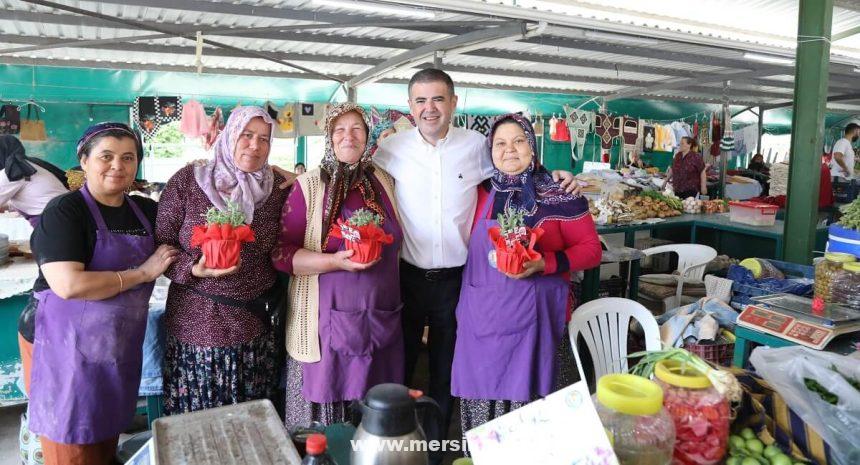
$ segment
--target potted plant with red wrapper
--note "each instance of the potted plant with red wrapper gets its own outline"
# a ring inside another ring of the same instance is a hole
[[[381,256],[382,246],[393,243],[393,235],[385,233],[381,227],[382,219],[379,215],[369,210],[362,208],[355,211],[346,222],[340,219],[332,225],[330,235],[344,239],[347,250],[353,250],[354,254],[350,257],[351,261],[363,264],[373,262]]]
[[[537,240],[542,236],[544,231],[540,228],[531,228],[525,225],[524,219],[526,211],[519,209],[506,209],[503,213],[499,213],[497,217],[500,226],[490,228],[489,235],[495,247],[496,259],[496,268],[501,272],[509,274],[519,274],[524,272],[524,262],[539,260],[542,255],[534,249]]]
[[[242,244],[255,241],[254,233],[250,226],[244,223],[245,215],[234,202],[227,201],[227,211],[212,207],[205,213],[206,224],[195,226],[192,233],[191,242],[192,247],[201,247],[205,260],[205,267],[216,269],[228,269],[238,264]]]

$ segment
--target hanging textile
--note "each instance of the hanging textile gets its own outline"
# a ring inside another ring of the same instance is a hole
[[[35,119],[32,119],[31,112],[36,105],[29,104],[27,110],[27,117],[21,121],[21,125],[19,137],[20,140],[35,141],[45,141],[47,138],[45,123],[40,116],[40,111],[38,107],[35,108]]]
[[[295,109],[295,103],[287,103],[278,110],[277,116],[275,119],[280,132],[284,137],[291,138],[296,136]]]
[[[492,117],[481,115],[468,115],[467,118],[467,128],[479,132],[485,136],[489,136],[490,124],[490,118]]]
[[[557,125],[557,119],[555,115],[555,113],[548,122],[549,126],[549,136],[552,141],[555,136],[555,132],[557,128],[556,123]]]
[[[389,110],[389,117],[392,122],[392,126],[395,128],[396,132],[407,131],[413,129],[415,126],[414,120],[410,114],[406,114],[397,110]]]
[[[224,128],[224,123],[222,111],[220,107],[217,107],[212,116],[208,118],[209,124],[208,129],[204,137],[204,145],[206,150],[210,150],[214,144],[220,131]]]
[[[699,126],[698,135],[697,137],[703,154],[709,154],[711,147],[712,143],[710,137],[709,125],[706,121],[702,121],[702,122]]]
[[[315,103],[301,103],[298,121],[298,128],[297,132],[299,136],[315,136],[324,135],[324,120],[328,104]]]
[[[618,136],[620,132],[620,124],[615,124],[619,119],[603,113],[598,113],[595,117],[595,131],[600,138],[601,142],[601,148],[606,150],[611,149],[613,138]]]
[[[570,131],[564,118],[557,118],[555,124],[555,129],[552,136],[551,135],[551,140],[557,142],[571,142],[571,136]]]
[[[167,124],[175,121],[179,121],[182,117],[182,104],[179,97],[136,97],[133,107],[135,122],[143,134],[147,137],[154,135],[161,125]]]
[[[210,124],[209,118],[206,115],[203,107],[198,101],[191,99],[184,103],[183,107],[182,116],[180,122],[180,130],[185,136],[193,138],[203,136],[209,132]]]
[[[584,155],[584,147],[587,139],[587,135],[593,130],[595,114],[589,111],[574,109],[567,105],[564,106],[566,114],[567,124],[570,131],[571,155],[574,160],[582,159]]]
[[[624,117],[620,118],[622,127],[621,135],[623,142],[623,150],[628,151],[632,151],[636,149],[637,140],[639,136],[639,127],[640,123],[638,119]]]
[[[0,134],[18,134],[20,131],[20,113],[18,109],[15,105],[2,105],[0,108]]]
[[[655,127],[651,125],[644,125],[643,128],[644,133],[643,138],[643,151],[648,152],[652,152],[655,150],[656,136]]]
[[[712,145],[710,149],[710,154],[715,157],[720,155],[721,148],[719,142],[721,142],[723,137],[723,131],[721,125],[721,123],[718,118],[713,118],[712,123],[711,135]]]

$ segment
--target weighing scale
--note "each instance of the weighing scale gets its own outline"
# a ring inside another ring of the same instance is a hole
[[[860,311],[835,304],[827,304],[821,312],[813,312],[811,299],[789,294],[777,294],[751,298],[755,304],[751,304],[738,316],[737,325],[769,334],[812,349],[821,350],[834,338],[841,335],[860,331]]]

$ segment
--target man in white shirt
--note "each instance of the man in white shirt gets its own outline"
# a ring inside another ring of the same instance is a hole
[[[856,142],[860,136],[860,125],[853,123],[849,123],[844,130],[844,137],[839,140],[834,144],[832,152],[832,158],[830,163],[831,177],[839,177],[847,179],[854,179],[854,173],[855,156],[852,144]]]
[[[477,185],[493,175],[493,166],[485,136],[475,131],[451,126],[451,120],[457,105],[452,78],[439,69],[425,69],[415,74],[409,82],[409,107],[418,127],[396,134],[383,140],[374,156],[374,162],[395,178],[395,195],[404,232],[404,244],[401,263],[401,289],[404,306],[402,314],[406,357],[405,379],[409,384],[413,374],[425,325],[429,322],[429,348],[430,382],[428,395],[436,401],[442,410],[445,429],[436,437],[438,426],[425,422],[425,429],[430,437],[446,438],[452,410],[452,398],[450,392],[451,372],[456,334],[455,310],[458,302],[463,268],[466,261],[468,241],[477,202]],[[570,172],[553,172],[556,179],[563,178],[562,185],[572,192],[579,189]],[[442,454],[431,454],[431,463],[439,463]]]

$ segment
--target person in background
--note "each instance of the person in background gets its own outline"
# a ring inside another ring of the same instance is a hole
[[[679,152],[675,154],[672,165],[669,170],[667,179],[662,188],[665,189],[667,183],[671,182],[675,195],[682,199],[689,197],[695,197],[700,194],[707,195],[707,172],[702,155],[696,152],[692,151],[693,147],[698,145],[695,139],[686,136],[681,138],[680,148]]]
[[[478,187],[478,202],[469,242],[469,249],[457,311],[457,335],[452,374],[452,393],[460,398],[462,432],[468,431],[574,382],[572,370],[575,365],[569,339],[564,334],[570,314],[569,285],[571,272],[600,266],[601,246],[585,197],[568,194],[536,160],[537,147],[534,130],[527,119],[514,113],[500,117],[492,126],[487,140],[495,168],[493,177]],[[542,257],[525,263],[523,273],[515,274],[501,273],[487,257],[496,249],[488,234],[490,228],[499,224],[496,218],[509,208],[525,212],[525,226],[544,230],[535,247]]]
[[[640,153],[636,150],[629,151],[627,166],[631,168],[645,169],[651,166],[641,159]]]
[[[350,420],[350,402],[362,399],[370,387],[383,383],[403,383],[403,339],[400,319],[402,306],[398,265],[402,233],[393,201],[394,185],[388,174],[374,166],[368,141],[369,123],[365,111],[351,102],[330,107],[325,120],[326,147],[320,167],[298,178],[298,188],[293,189],[283,210],[280,243],[272,258],[277,269],[293,275],[289,291],[290,311],[287,327],[287,346],[285,424],[289,432],[317,421],[327,425]],[[345,249],[345,241],[330,234],[331,227],[339,221],[346,221],[359,208],[373,212],[382,218],[381,228],[393,237],[393,243],[383,246],[381,259],[363,265],[349,260],[354,251]]]
[[[206,163],[184,166],[168,182],[159,201],[156,234],[159,243],[168,244],[180,250],[177,260],[164,274],[171,280],[164,318],[167,336],[163,369],[164,408],[167,415],[183,413],[269,397],[274,394],[278,377],[276,336],[272,323],[272,313],[278,310],[283,291],[270,258],[280,231],[280,215],[288,191],[278,188],[286,180],[268,165],[273,120],[262,107],[242,106],[234,110],[215,144],[213,158]],[[191,246],[192,228],[205,223],[205,214],[212,206],[225,211],[228,201],[238,205],[255,235],[255,241],[242,244],[239,264],[227,269],[208,268],[200,248]]]
[[[40,436],[45,463],[51,465],[105,465],[113,463],[119,436],[130,424],[134,415],[141,376],[142,348],[153,281],[176,259],[177,251],[168,245],[156,246],[153,232],[157,205],[148,198],[125,195],[131,185],[143,154],[139,137],[123,123],[101,123],[89,128],[77,143],[77,155],[88,180],[80,190],[56,197],[48,203],[31,237],[31,244],[41,272],[34,285],[34,294],[19,319],[19,343],[22,354],[25,386],[29,393],[29,429]]]
[[[757,172],[769,176],[769,167],[765,164],[764,159],[762,154],[757,153],[752,157],[750,162],[748,166],[748,170]]]
[[[849,123],[844,130],[843,137],[834,144],[832,151],[832,159],[830,163],[831,176],[843,178],[847,180],[854,179],[855,153],[852,145],[857,142],[860,137],[860,125],[853,123]]]
[[[451,126],[451,122],[458,100],[451,77],[443,71],[436,69],[424,69],[414,74],[408,85],[408,104],[417,126],[413,129],[399,132],[380,141],[374,157],[375,163],[396,179],[395,196],[404,232],[404,246],[400,265],[401,293],[404,304],[402,321],[405,346],[405,380],[411,382],[420,350],[425,327],[429,325],[429,396],[437,401],[443,413],[443,432],[435,422],[424,421],[428,436],[445,438],[450,422],[453,403],[450,387],[457,324],[455,314],[467,252],[467,243],[477,200],[477,186],[493,175],[493,166],[487,153],[486,138],[479,132]],[[563,179],[562,187],[570,191],[578,191],[579,187],[572,173],[555,171],[552,176]],[[442,452],[431,452],[430,464],[439,464],[443,457]]]
[[[11,135],[0,135],[0,211],[7,207],[22,214],[31,224],[35,228],[38,223],[40,216],[50,200],[68,192],[68,187],[65,175],[59,168],[45,161],[25,155],[25,149],[20,140]]]
[[[306,167],[304,163],[299,162],[295,164],[294,171],[295,175],[300,175],[305,173],[306,171]]]

